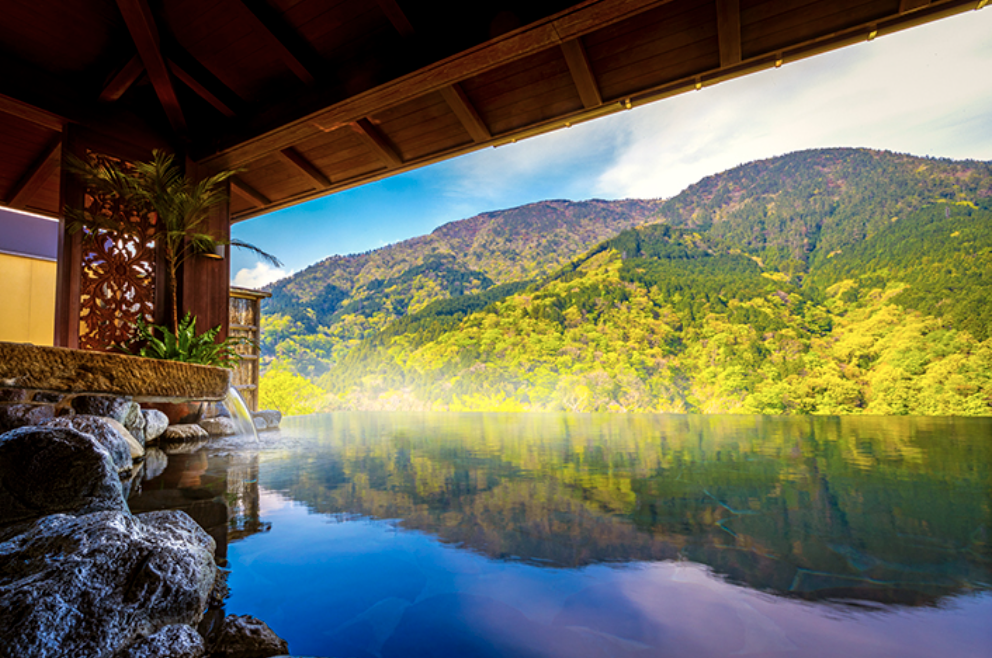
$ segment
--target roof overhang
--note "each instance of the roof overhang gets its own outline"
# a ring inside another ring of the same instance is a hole
[[[232,221],[241,220],[487,147],[508,143],[984,6],[988,0],[551,0],[443,3],[408,0],[329,1],[325,0],[171,0],[160,5],[144,0],[47,0],[42,7],[1,0],[0,63],[8,73],[0,83],[0,204],[50,215],[58,214],[58,177],[64,125],[74,124],[128,143],[172,146],[209,170],[241,169],[232,186]]]

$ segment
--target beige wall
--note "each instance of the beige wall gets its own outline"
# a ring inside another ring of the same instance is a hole
[[[0,253],[0,341],[15,342],[27,342],[39,345],[53,345],[56,280],[56,263],[52,261]]]

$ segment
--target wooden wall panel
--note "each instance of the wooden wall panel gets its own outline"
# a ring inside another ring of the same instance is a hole
[[[587,52],[593,61],[604,99],[613,100],[690,75],[719,66],[719,50],[714,3],[701,4],[682,0],[646,13],[642,20],[628,20],[585,38]]]
[[[383,165],[376,155],[364,144],[359,139],[349,127],[345,126],[324,135],[326,142],[315,138],[303,143],[297,150],[313,164],[327,174],[335,183],[352,178],[357,175],[382,169]]]
[[[521,59],[460,83],[462,88],[494,135],[521,128],[553,117],[560,113],[581,110],[583,106],[560,48],[550,48],[531,56]]]
[[[46,149],[57,133],[21,118],[0,112],[0,144],[4,145],[4,156],[0,164],[0,204],[8,201],[12,190],[29,170],[38,158]]]
[[[302,193],[312,188],[311,184],[294,169],[277,156],[269,156],[252,164],[251,168],[237,175],[240,179],[272,201],[276,201]]]
[[[822,36],[883,17],[888,13],[876,3],[867,4],[862,0],[838,0],[828,3],[787,3],[780,1],[773,3],[769,2],[752,4],[742,2],[741,13],[742,53],[745,58],[756,56],[783,49],[793,44]]]
[[[283,79],[287,78],[287,69],[283,62],[266,49],[265,42],[256,31],[248,9],[238,0],[221,0],[214,2],[202,2],[198,0],[174,0],[163,5],[163,13],[170,27],[183,47],[218,79],[244,100],[260,99]]]
[[[378,114],[374,118],[382,131],[397,148],[405,161],[428,156],[433,153],[468,143],[471,139],[444,99],[437,93],[432,93]]]
[[[124,25],[114,0],[94,0],[90,2],[74,2],[70,0],[45,0],[31,2],[5,3],[0,21],[0,40],[6,52],[41,65],[48,71],[59,73],[75,73],[84,72],[104,58],[106,50],[116,36],[114,32]]]

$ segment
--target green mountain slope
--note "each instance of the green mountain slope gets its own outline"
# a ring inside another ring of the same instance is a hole
[[[336,342],[318,380],[332,408],[490,410],[662,411],[674,412],[992,414],[992,304],[992,168],[988,163],[940,161],[886,153],[837,149],[799,153],[748,165],[705,180],[661,205],[661,223],[625,230],[545,276],[493,287],[497,280],[454,259],[448,263],[478,276],[473,285],[447,287],[447,298],[416,306],[390,292],[392,320],[354,339]],[[295,359],[296,371],[314,376]]]
[[[547,201],[507,210],[487,213],[439,227],[433,233],[363,254],[329,258],[271,286],[272,297],[263,307],[266,318],[263,354],[292,361],[298,371],[311,375],[326,370],[326,363],[336,361],[342,351],[361,339],[385,327],[391,321],[418,310],[432,302],[486,290],[495,285],[534,278],[552,272],[573,257],[623,229],[650,221],[656,214],[660,201],[629,200],[615,201],[592,200],[583,202]]]

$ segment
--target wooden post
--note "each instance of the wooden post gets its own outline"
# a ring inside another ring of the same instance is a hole
[[[84,186],[62,166],[60,185],[60,210],[57,259],[55,323],[53,345],[74,348],[79,346],[80,284],[82,271],[81,260],[81,235],[67,233],[64,208],[68,206],[81,207],[84,199]],[[70,153],[84,158],[85,152],[77,137],[77,128],[70,124],[63,129],[62,162]]]
[[[229,334],[229,322],[228,301],[230,285],[230,246],[226,245],[222,248],[224,258],[213,258],[203,255],[193,255],[183,263],[179,284],[179,320],[188,311],[197,317],[196,329],[199,333],[219,325],[221,329],[217,340],[225,340]],[[214,207],[207,222],[203,226],[203,232],[225,242],[230,239],[230,205],[229,201]],[[192,162],[187,160],[187,175],[195,180],[206,173]]]

